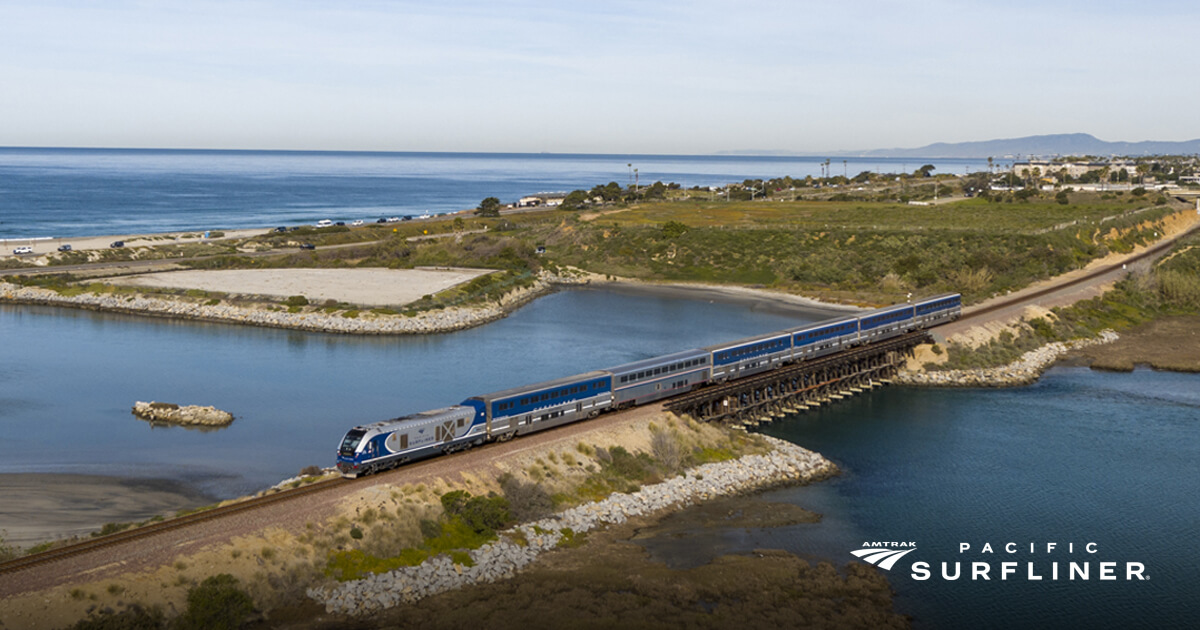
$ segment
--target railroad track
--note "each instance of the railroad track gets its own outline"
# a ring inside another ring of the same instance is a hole
[[[961,322],[1040,298],[1062,290],[1081,284],[1130,265],[1161,254],[1187,235],[1200,229],[1199,223],[1172,240],[1157,243],[1139,254],[1133,256],[1125,261],[1101,268],[1077,278],[1037,290],[1030,293],[995,303],[964,314],[957,320],[942,325]]]
[[[273,493],[226,505],[197,512],[86,540],[0,563],[0,576],[14,572],[80,555],[133,540],[162,533],[243,512],[341,487],[351,480],[339,477]]]
[[[778,380],[782,377],[786,378],[791,372],[806,372],[841,363],[851,362],[864,357],[880,354],[891,350],[910,347],[928,338],[928,331],[921,330],[904,334],[895,338],[839,352],[835,354],[811,360],[804,360],[750,377],[738,379],[721,384],[701,388],[670,398],[664,405],[664,409],[674,412],[678,409],[685,409],[700,403],[717,399],[751,388],[761,382]]]

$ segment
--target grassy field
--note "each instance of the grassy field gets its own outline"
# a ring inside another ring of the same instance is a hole
[[[646,204],[586,221],[564,220],[560,225],[529,227],[528,233],[547,248],[553,262],[583,268],[593,272],[652,280],[756,285],[820,297],[868,303],[885,303],[947,291],[961,291],[969,303],[1081,267],[1094,258],[1151,242],[1163,229],[1163,218],[1182,209],[1169,204],[1155,205],[1143,197],[1081,195],[1066,205],[1048,199],[996,203],[974,199],[929,206],[850,202],[717,202],[683,201]]]
[[[789,227],[817,230],[829,229],[910,231],[941,230],[985,231],[991,233],[1031,233],[1069,224],[1094,227],[1125,214],[1145,213],[1156,204],[1144,197],[1110,195],[1108,200],[1094,194],[1077,193],[1071,203],[1064,205],[1049,199],[1035,199],[1025,202],[999,203],[978,199],[963,199],[936,205],[912,205],[896,203],[813,201],[732,202],[691,200],[639,205],[624,212],[601,216],[597,221],[621,226],[656,225],[675,220],[693,227],[752,228],[759,227]]]

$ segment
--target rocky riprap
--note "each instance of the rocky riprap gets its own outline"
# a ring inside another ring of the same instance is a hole
[[[234,420],[233,414],[210,406],[181,406],[173,403],[151,402],[137,401],[132,409],[132,413],[137,417],[147,421],[185,425],[215,427],[226,426]]]
[[[1044,371],[1063,354],[1074,349],[1116,341],[1119,337],[1113,330],[1104,330],[1096,338],[1075,340],[1067,342],[1054,342],[1028,352],[1015,362],[999,367],[963,370],[901,371],[894,379],[895,384],[935,387],[1007,387],[1027,385],[1036,381]]]
[[[759,490],[779,484],[808,482],[835,474],[837,468],[821,455],[781,440],[760,435],[775,448],[767,455],[752,455],[729,461],[701,465],[662,483],[646,486],[632,494],[616,493],[603,500],[578,506],[537,522],[523,524],[501,533],[499,540],[469,552],[473,567],[457,564],[447,556],[434,557],[417,566],[407,567],[330,587],[316,587],[308,590],[309,597],[324,604],[327,612],[361,616],[476,583],[488,583],[511,577],[536,559],[539,554],[554,549],[566,538],[610,524],[622,523],[632,517],[649,515],[664,510],[681,508],[699,501]]]
[[[513,290],[494,302],[475,307],[458,307],[422,312],[412,316],[380,314],[362,310],[355,318],[319,311],[292,313],[280,310],[223,304],[211,304],[144,295],[83,293],[66,297],[52,290],[0,282],[0,301],[67,307],[171,318],[230,323],[319,332],[372,335],[377,334],[423,334],[454,331],[481,325],[501,318],[522,305],[554,289],[556,285],[586,284],[587,280],[576,276],[543,272],[531,286]]]

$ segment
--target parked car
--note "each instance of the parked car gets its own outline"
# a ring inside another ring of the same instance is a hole
[[[323,219],[325,220],[320,220],[316,223],[316,227],[320,228],[329,227],[333,225],[333,220]]]
[[[121,248],[125,245],[123,241],[117,240],[119,241],[115,241],[110,244],[110,248]]]
[[[364,221],[360,219],[361,220],[354,220],[351,224],[351,225],[356,227],[358,226],[362,226],[364,223]]]
[[[305,250],[315,250],[315,245],[310,243],[304,243],[299,246],[299,248]]]
[[[69,252],[73,249],[71,245],[69,244],[63,244],[57,248],[59,252]]]
[[[346,225],[344,221],[338,221],[333,224],[336,226],[344,226]]]
[[[34,253],[32,247],[28,246],[19,246],[14,249],[13,252],[14,255],[25,255]]]
[[[289,229],[285,226],[281,226],[274,228],[274,232],[278,233],[287,232]]]

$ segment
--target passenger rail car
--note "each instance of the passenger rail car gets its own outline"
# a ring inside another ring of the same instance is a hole
[[[488,435],[493,439],[505,440],[512,437],[582,419],[593,417],[612,406],[612,375],[606,371],[594,371],[579,375],[469,398],[461,404],[475,408],[477,422],[485,422]]]
[[[816,358],[835,353],[857,343],[859,323],[858,318],[851,317],[796,329],[791,332],[792,338],[792,361]]]
[[[711,346],[704,349],[712,355],[711,380],[719,383],[769,370],[792,360],[792,347],[791,334],[787,331],[763,335],[730,343]]]
[[[697,349],[629,363],[608,370],[612,375],[614,405],[620,408],[643,404],[685,392],[709,381],[711,353],[706,350]]]
[[[783,331],[632,362],[616,367],[466,398],[461,404],[351,429],[344,437],[337,456],[337,467],[345,477],[355,477],[422,457],[454,451],[492,441],[502,441],[539,430],[589,418],[607,410],[649,403],[712,383],[724,382],[777,368],[782,365],[829,355],[850,347],[880,341],[957,319],[962,313],[961,295],[945,294],[912,303],[881,308],[857,315],[831,319]]]

